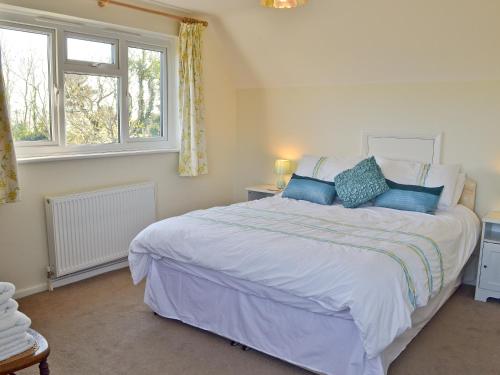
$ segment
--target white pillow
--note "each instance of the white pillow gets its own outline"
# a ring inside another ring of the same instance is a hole
[[[353,167],[364,159],[361,157],[321,157],[309,155],[305,155],[299,162],[295,174],[302,176],[315,178],[327,181],[333,181],[336,175],[344,171]]]
[[[382,172],[386,178],[392,181],[400,184],[413,185],[418,185],[419,183],[418,179],[420,175],[425,164],[420,162],[414,161],[404,161],[387,159],[380,157],[376,157],[377,164],[381,167]]]
[[[467,178],[465,173],[459,173],[457,179],[454,196],[453,202],[453,206],[457,205],[462,195],[465,186],[466,178]]]
[[[333,181],[336,176],[345,170],[353,168],[353,167],[364,159],[361,157],[328,157],[323,163],[319,169],[317,174],[317,178],[323,180],[329,181]]]
[[[460,165],[451,165],[431,164],[425,180],[424,186],[429,187],[435,187],[444,186],[438,206],[438,208],[443,209],[454,207],[455,188],[456,188],[458,176],[460,169]]]
[[[304,155],[300,160],[296,169],[295,174],[306,177],[312,177],[314,169],[316,165],[319,161],[320,157],[309,155]]]

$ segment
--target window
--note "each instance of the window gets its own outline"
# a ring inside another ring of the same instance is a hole
[[[83,36],[74,36],[66,35],[66,46],[67,60],[87,62],[91,62],[97,65],[100,64],[115,64],[116,59],[115,52],[115,45],[117,44],[107,42],[97,41],[87,39]]]
[[[50,62],[47,52],[50,46],[51,34],[32,30],[23,30],[12,28],[0,28],[1,60],[5,79],[13,136],[15,141],[31,142],[36,141],[50,141],[52,137],[51,105]]]
[[[161,69],[163,58],[161,51],[150,50],[142,48],[128,47],[128,54],[129,112],[129,136],[133,138],[139,138],[162,137],[162,129],[161,125],[162,121],[162,84]]]
[[[109,25],[96,24],[86,21],[73,25],[73,20],[66,22],[54,19],[51,23],[43,17],[36,18],[30,15],[9,14],[0,16],[0,35],[1,55],[7,90],[8,102],[17,154],[20,159],[63,155],[168,150],[174,150],[178,148],[173,83],[173,53],[174,40],[168,37],[142,31],[135,32],[113,28]]]
[[[100,76],[96,76],[81,74],[66,73],[64,77],[65,98],[64,107],[65,111],[66,135],[66,140],[68,144],[98,144],[115,143],[119,142],[118,97],[118,79],[114,77]]]

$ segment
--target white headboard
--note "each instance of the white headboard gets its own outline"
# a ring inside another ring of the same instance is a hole
[[[390,159],[401,160],[419,161],[429,163],[440,164],[442,134],[432,135],[412,135],[365,131],[362,140],[362,154],[366,156],[370,156],[374,155]]]

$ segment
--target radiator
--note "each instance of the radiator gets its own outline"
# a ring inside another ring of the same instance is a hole
[[[153,182],[128,186],[122,186],[94,191],[62,196],[49,197],[45,199],[47,230],[49,249],[49,275],[51,279],[66,277],[75,273],[80,274],[88,270],[94,270],[120,260],[124,261],[128,254],[128,248],[131,241],[140,231],[156,220],[155,186]]]

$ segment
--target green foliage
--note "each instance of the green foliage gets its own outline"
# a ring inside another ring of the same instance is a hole
[[[48,129],[45,123],[41,123],[39,122],[33,127],[29,124],[21,122],[17,122],[12,125],[12,133],[15,140],[20,141],[33,141],[46,140],[50,138],[50,133],[49,135]]]
[[[141,49],[129,48],[129,85],[135,95],[131,95],[129,99],[129,131],[131,137],[156,137],[161,136],[160,94],[161,74],[161,58],[158,52]]]
[[[142,122],[137,120],[130,120],[129,127],[130,137],[157,137],[161,135],[161,129],[160,124],[161,120],[161,116],[152,114],[147,122],[146,121]]]

